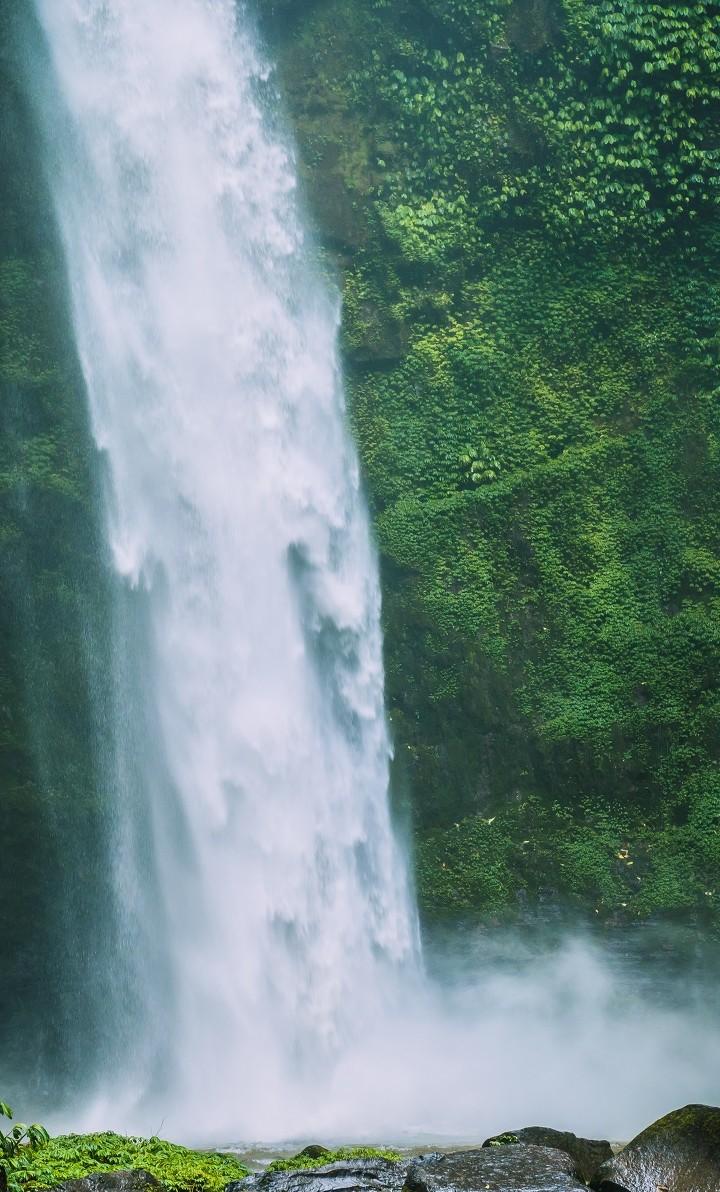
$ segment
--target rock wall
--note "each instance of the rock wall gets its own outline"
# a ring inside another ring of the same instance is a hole
[[[109,612],[107,573],[96,517],[98,481],[85,414],[85,400],[69,320],[62,259],[42,171],[37,132],[27,93],[27,54],[32,44],[40,54],[27,4],[6,3],[0,14],[0,427],[0,768],[2,860],[0,866],[0,967],[3,975],[0,1038],[7,1092],[11,1094],[15,1066],[23,1072],[25,1090],[37,1071],[69,1068],[67,1021],[82,1020],[88,1036],[84,1046],[91,1055],[97,1028],[87,996],[93,946],[103,932],[104,871],[103,788],[96,750],[105,731],[105,635]]]

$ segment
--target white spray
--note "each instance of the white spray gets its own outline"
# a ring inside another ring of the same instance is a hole
[[[58,151],[53,180],[95,439],[108,464],[108,537],[115,569],[143,612],[117,617],[116,665],[129,703],[116,725],[117,871],[129,980],[126,1068],[135,1083],[167,1083],[186,1104],[215,1095],[239,1124],[272,1121],[294,1078],[319,1065],[375,1016],[395,971],[413,963],[418,946],[404,863],[392,834],[388,803],[389,742],[384,717],[378,574],[353,449],[346,433],[336,351],[338,305],[311,273],[297,212],[294,165],[282,140],[271,130],[257,94],[267,75],[232,0],[38,0],[62,102],[51,137]],[[142,809],[134,820],[128,772],[133,771]]]

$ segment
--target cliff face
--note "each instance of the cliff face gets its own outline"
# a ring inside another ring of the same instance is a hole
[[[297,137],[307,196],[325,252],[341,271],[351,415],[360,448],[383,565],[389,703],[397,752],[396,785],[409,796],[416,826],[419,890],[425,912],[504,912],[535,901],[559,901],[613,919],[690,911],[717,921],[714,881],[720,862],[719,696],[720,480],[718,164],[720,160],[719,5],[693,2],[659,7],[625,0],[412,0],[265,3],[265,27]]]
[[[35,1064],[66,1064],[67,1015],[86,1021],[93,1049],[93,1020],[87,1004],[87,958],[103,926],[103,792],[95,749],[104,732],[104,643],[109,610],[103,547],[96,520],[97,503],[84,394],[74,349],[63,279],[64,268],[42,172],[37,132],[24,85],[25,57],[34,33],[24,5],[5,4],[0,15],[0,515],[0,769],[2,861],[0,868],[0,923],[3,1006],[0,1041],[9,1083],[16,1059],[30,1080]]]

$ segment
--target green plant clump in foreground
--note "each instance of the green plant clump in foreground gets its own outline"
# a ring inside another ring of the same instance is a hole
[[[268,1170],[272,1172],[285,1171],[319,1167],[343,1160],[380,1158],[393,1162],[398,1162],[402,1156],[396,1151],[366,1147],[343,1147],[335,1150],[330,1150],[317,1156],[306,1155],[302,1153],[291,1158],[276,1160],[269,1165]]]
[[[109,1132],[84,1135],[66,1135],[53,1138],[43,1148],[24,1153],[12,1161],[12,1177],[24,1190],[50,1188],[66,1180],[81,1178],[98,1172],[129,1169],[144,1169],[154,1176],[171,1192],[220,1192],[228,1182],[241,1179],[249,1174],[248,1169],[233,1156],[215,1153],[194,1151],[155,1137],[149,1139],[128,1137]]]

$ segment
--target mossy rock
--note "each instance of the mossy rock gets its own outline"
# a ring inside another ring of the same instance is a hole
[[[533,1126],[496,1135],[483,1142],[483,1147],[490,1147],[520,1143],[526,1145],[554,1148],[570,1156],[576,1165],[579,1176],[587,1182],[593,1177],[601,1164],[612,1157],[612,1148],[607,1140],[592,1140],[579,1137],[573,1133],[540,1126]]]
[[[333,1150],[328,1150],[313,1144],[291,1158],[276,1160],[270,1163],[267,1170],[271,1173],[325,1167],[331,1164],[347,1161],[380,1159],[391,1162],[399,1162],[401,1158],[399,1152],[384,1148],[360,1147],[343,1147]]]
[[[620,1153],[600,1167],[590,1185],[600,1192],[651,1192],[663,1188],[677,1192],[714,1192],[720,1185],[720,1108],[692,1104],[668,1114],[655,1122],[629,1143]]]

